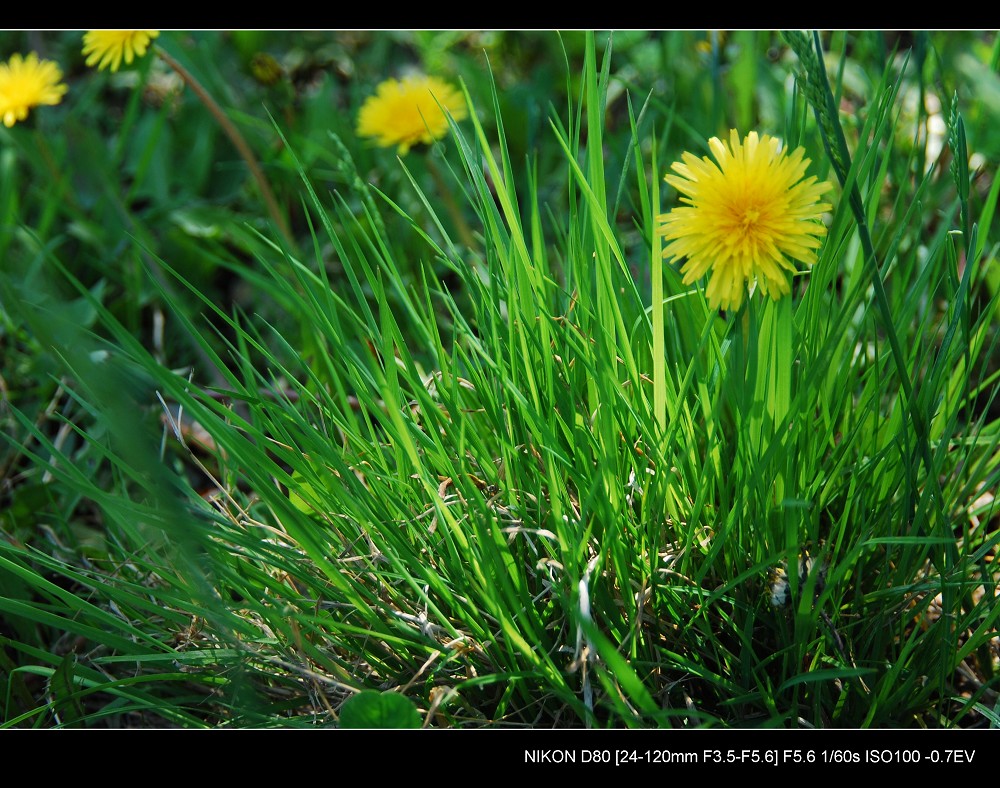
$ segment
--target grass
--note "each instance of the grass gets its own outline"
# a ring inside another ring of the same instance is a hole
[[[82,73],[66,106],[35,109],[37,126],[0,131],[0,243],[4,403],[0,519],[0,718],[4,727],[114,726],[252,727],[336,725],[347,700],[367,688],[408,697],[427,727],[992,727],[999,716],[996,583],[998,430],[995,131],[996,43],[983,34],[921,34],[895,48],[879,33],[824,35],[822,69],[812,41],[742,31],[717,39],[688,33],[498,34],[484,56],[459,34],[409,33],[336,38],[324,54],[274,39],[291,63],[330,58],[308,90],[290,79],[266,90],[239,75],[241,38],[164,36],[162,42],[219,99],[254,147],[293,229],[291,240],[270,224],[259,190],[206,111],[188,94],[157,109],[128,92],[118,130],[86,123],[105,116],[108,84]],[[719,313],[661,257],[656,216],[677,202],[662,177],[684,149],[702,155],[708,138],[732,127],[764,129],[808,150],[812,172],[837,184],[819,261],[780,302],[752,296],[737,313]],[[356,108],[375,69],[406,56],[462,78],[471,113],[444,142],[401,159],[357,142],[347,118],[322,108],[329,96]],[[929,132],[945,124],[942,156],[928,155]],[[149,84],[159,65],[150,58],[130,73]],[[268,113],[250,109],[255,94],[267,93]],[[279,101],[277,90],[300,91],[297,103]],[[905,97],[926,96],[914,115]]]

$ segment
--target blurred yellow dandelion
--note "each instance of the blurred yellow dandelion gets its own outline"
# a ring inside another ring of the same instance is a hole
[[[809,162],[801,147],[786,155],[778,139],[751,131],[741,143],[737,130],[731,130],[729,145],[714,137],[708,142],[715,161],[686,152],[671,167],[678,175],[666,175],[664,180],[679,191],[684,205],[656,218],[662,226],[657,230],[669,243],[663,249],[664,258],[687,258],[681,270],[684,284],[690,284],[710,273],[706,294],[712,309],[738,310],[747,292],[755,284],[775,300],[791,291],[787,272],[795,270],[794,260],[806,265],[815,265],[821,237],[827,233],[820,216],[832,206],[818,200],[831,186],[813,176],[803,179]]]
[[[419,143],[428,144],[445,136],[448,130],[447,111],[456,121],[466,117],[467,111],[462,95],[449,84],[434,76],[411,75],[400,80],[390,79],[379,84],[375,94],[367,99],[359,112],[357,130],[359,136],[376,138],[376,143],[383,147],[398,146],[399,155],[405,155],[412,146]]]
[[[713,49],[721,49],[725,42],[728,32],[724,30],[706,31],[706,38],[700,40],[695,43],[696,50],[704,54],[710,54]]]
[[[40,60],[35,52],[31,52],[25,57],[14,53],[6,63],[0,63],[0,117],[6,127],[12,127],[16,122],[25,120],[31,107],[41,105],[57,105],[69,87],[61,82],[62,74],[56,63],[46,60]]]
[[[108,68],[112,72],[117,72],[124,58],[125,65],[130,65],[135,58],[144,56],[152,40],[160,35],[158,30],[90,30],[83,37],[84,44],[82,52],[86,57],[86,66],[96,66],[101,70]]]

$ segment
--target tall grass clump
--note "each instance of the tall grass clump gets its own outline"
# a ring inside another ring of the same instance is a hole
[[[191,360],[181,368],[165,364],[52,247],[24,232],[12,241],[73,284],[81,321],[54,308],[67,298],[3,277],[0,297],[45,358],[65,422],[55,437],[25,411],[10,405],[11,452],[87,505],[102,528],[84,532],[68,519],[48,524],[56,549],[43,550],[12,530],[0,543],[4,725],[166,724],[251,726],[336,724],[345,701],[365,688],[397,693],[413,701],[425,726],[646,727],[958,727],[999,722],[995,490],[1000,472],[997,390],[994,188],[981,204],[972,198],[964,120],[956,102],[948,120],[948,172],[900,146],[902,71],[887,63],[863,114],[846,121],[838,111],[844,70],[828,71],[818,36],[788,35],[799,69],[778,136],[788,151],[804,147],[817,180],[827,182],[816,262],[788,277],[789,293],[752,291],[725,312],[663,252],[662,215],[679,201],[664,177],[686,149],[705,154],[712,131],[698,139],[680,108],[628,93],[625,137],[608,134],[611,49],[584,37],[582,75],[568,75],[568,107],[549,112],[548,140],[558,151],[557,190],[541,190],[538,160],[512,157],[498,89],[466,96],[468,119],[450,121],[450,139],[425,151],[435,179],[417,177],[425,162],[399,159],[410,193],[405,198],[354,179],[339,192],[320,189],[277,119],[273,123],[299,180],[308,240],[298,248],[262,233],[246,245],[254,258],[219,262],[273,299],[271,316],[221,303],[175,262],[137,245],[158,275],[149,279]]]

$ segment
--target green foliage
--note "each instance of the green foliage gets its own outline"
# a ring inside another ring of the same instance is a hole
[[[342,728],[393,729],[414,728],[421,728],[421,721],[416,706],[408,699],[396,693],[368,690],[358,693],[342,705],[339,722]]]
[[[81,68],[76,33],[46,33],[40,42],[66,58],[71,89],[61,106],[35,108],[28,124],[0,130],[0,480],[0,724],[7,727],[105,726],[582,727],[955,727],[997,724],[997,513],[993,494],[1000,476],[996,201],[997,111],[989,99],[993,43],[986,33],[942,33],[895,41],[878,32],[821,35],[675,32],[606,34],[425,31],[333,34],[238,31],[231,34],[167,32],[158,41],[226,111],[257,156],[291,232],[280,233],[245,162],[192,91],[171,92],[163,62],[151,56],[116,77]],[[685,150],[707,155],[706,139],[748,125],[808,149],[810,172],[839,184],[819,261],[779,303],[754,295],[738,313],[716,314],[661,253],[657,215],[678,203],[662,177]],[[471,112],[443,142],[404,157],[356,140],[355,112],[377,83],[409,65],[462,84]],[[29,35],[4,33],[0,54],[21,50]]]

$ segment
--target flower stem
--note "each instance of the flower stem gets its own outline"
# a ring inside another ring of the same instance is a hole
[[[464,219],[451,191],[446,184],[439,168],[432,158],[433,152],[429,150],[426,157],[427,168],[436,184],[438,191],[444,202],[445,207],[453,221],[462,243],[469,249],[475,249],[477,245],[468,223]]]
[[[155,51],[181,78],[192,90],[217,121],[247,165],[260,191],[270,215],[284,236],[291,243],[295,242],[268,181],[251,149],[245,139],[220,106],[194,76],[160,46],[154,45]]]

